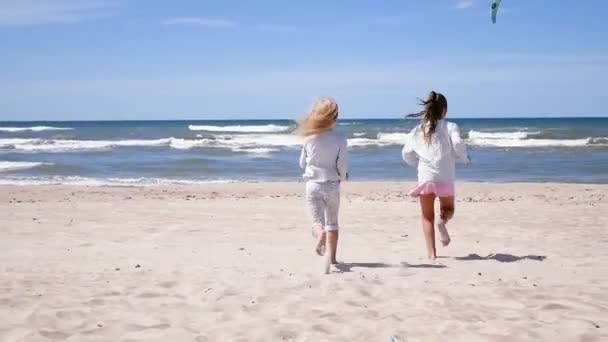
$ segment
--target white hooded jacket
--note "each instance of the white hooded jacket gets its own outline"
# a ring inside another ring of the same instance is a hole
[[[430,142],[427,142],[424,136],[424,130],[427,126],[423,124],[416,126],[407,136],[405,145],[402,151],[402,157],[405,162],[413,167],[417,167],[418,173],[418,182],[432,181],[437,182],[453,182],[455,179],[455,164],[458,159],[466,163],[470,162],[467,152],[466,146],[460,135],[458,126],[454,123],[448,122],[444,120],[438,120],[435,132],[431,137]]]

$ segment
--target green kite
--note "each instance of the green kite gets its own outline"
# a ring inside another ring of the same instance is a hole
[[[491,3],[492,15],[492,21],[495,25],[499,7],[501,2],[501,0],[493,0],[492,5]]]

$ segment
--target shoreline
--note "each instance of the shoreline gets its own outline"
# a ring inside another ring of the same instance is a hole
[[[263,180],[259,181],[254,180],[250,181],[235,180],[201,181],[195,181],[191,183],[182,182],[170,183],[101,183],[82,184],[78,183],[45,183],[35,184],[3,183],[0,178],[0,188],[10,188],[14,187],[21,188],[67,187],[102,188],[187,188],[224,187],[222,186],[233,187],[242,186],[246,187],[258,185],[271,185],[275,187],[285,186],[304,185],[305,181],[301,180],[287,181],[282,180],[272,181]],[[595,186],[608,189],[608,183],[594,182],[596,183],[576,182],[545,182],[539,181],[523,182],[519,181],[515,182],[485,181],[457,181],[455,183],[457,189],[462,187],[479,186],[485,185],[488,186],[508,187],[529,186],[536,187],[549,186],[554,187],[558,186],[571,187],[591,187]],[[413,180],[394,181],[392,180],[356,180],[343,182],[341,187],[354,187],[372,185],[388,185],[412,187],[416,185],[417,181]]]

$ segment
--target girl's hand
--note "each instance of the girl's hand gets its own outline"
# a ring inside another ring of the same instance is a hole
[[[467,168],[471,166],[472,165],[472,161],[470,157],[467,152],[466,158],[468,159],[466,160],[464,164],[465,168]]]

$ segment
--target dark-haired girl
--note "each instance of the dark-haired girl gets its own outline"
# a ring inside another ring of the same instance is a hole
[[[447,246],[450,242],[450,238],[446,224],[454,215],[455,177],[455,164],[457,160],[461,160],[468,166],[470,160],[466,151],[466,144],[462,141],[457,124],[445,121],[448,108],[447,101],[444,95],[431,91],[427,99],[420,102],[424,109],[420,112],[408,115],[408,117],[422,117],[423,122],[412,130],[408,136],[402,152],[403,161],[418,169],[418,185],[409,192],[411,196],[419,197],[422,211],[422,222],[427,248],[428,256],[432,261],[436,258],[435,235],[434,225],[435,221],[434,205],[435,199],[439,197],[440,207],[440,219],[437,226],[443,246]]]

